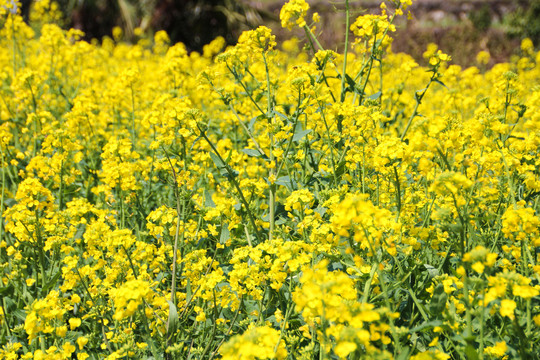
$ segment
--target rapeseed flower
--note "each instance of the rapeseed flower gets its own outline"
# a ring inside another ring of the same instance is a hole
[[[82,32],[46,23],[60,15],[52,1],[35,3],[28,25],[9,1],[0,4],[0,95],[1,199],[0,290],[5,301],[0,312],[0,335],[11,340],[0,351],[5,358],[140,358],[153,357],[306,358],[317,356],[383,358],[399,357],[399,349],[411,348],[410,358],[444,359],[467,350],[462,337],[474,335],[489,357],[508,357],[521,345],[513,331],[515,323],[524,329],[533,352],[540,337],[538,308],[538,223],[540,96],[536,83],[540,57],[525,39],[520,57],[490,69],[446,64],[451,57],[430,44],[425,54],[426,66],[420,66],[409,55],[386,52],[395,26],[393,20],[412,4],[411,0],[381,4],[381,15],[364,14],[351,25],[357,52],[340,53],[302,48],[298,39],[278,45],[270,29],[262,27],[241,34],[238,45],[226,47],[222,37],[204,47],[202,53],[190,52],[184,44],[171,45],[165,31],[150,36],[138,28],[136,44],[126,44],[119,29],[99,43],[82,41]],[[280,14],[284,28],[301,27],[315,43],[314,29],[307,28],[309,6],[305,1],[287,1]]]
[[[302,0],[290,0],[282,6],[280,13],[281,26],[291,31],[293,27],[297,26],[301,28],[306,26],[305,17],[309,9],[309,5],[306,1]]]

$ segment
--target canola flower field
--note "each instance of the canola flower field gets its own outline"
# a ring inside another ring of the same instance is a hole
[[[0,298],[0,359],[536,359],[540,357],[540,55],[525,38],[518,58],[486,70],[489,54],[479,51],[478,66],[465,69],[451,64],[450,57],[431,45],[421,66],[408,55],[390,53],[394,18],[406,15],[412,0],[382,1],[382,15],[348,16],[345,54],[323,49],[316,40],[318,14],[307,16],[309,5],[303,0],[285,2],[280,15],[283,27],[304,29],[308,43],[303,48],[293,39],[277,45],[269,28],[262,27],[243,33],[236,46],[224,49],[224,39],[217,38],[200,53],[188,53],[182,44],[170,45],[163,31],[132,44],[123,43],[120,31],[99,43],[82,41],[80,30],[65,31],[53,24],[59,15],[56,5],[45,0],[34,7],[28,26],[6,0],[0,7],[0,145],[1,151]]]

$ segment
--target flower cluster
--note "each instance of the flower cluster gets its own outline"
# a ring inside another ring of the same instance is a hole
[[[48,23],[62,19],[53,1],[39,1],[32,7],[28,26],[18,11],[18,2],[0,1],[0,316],[1,359],[216,359],[367,359],[534,358],[540,351],[540,108],[540,56],[529,39],[522,42],[521,56],[488,69],[485,54],[479,53],[480,67],[461,68],[434,45],[427,46],[424,62],[388,51],[395,20],[412,2],[397,0],[381,4],[381,15],[363,14],[353,22],[346,55],[323,49],[306,19],[309,6],[305,1],[291,0],[283,6],[280,17],[285,28],[301,27],[311,41],[308,47],[293,39],[279,47],[271,30],[263,26],[242,34],[237,45],[225,48],[225,40],[219,37],[199,52],[189,52],[183,44],[171,44],[166,33],[142,34],[137,44],[124,43],[119,28],[100,42],[83,42],[81,32]]]

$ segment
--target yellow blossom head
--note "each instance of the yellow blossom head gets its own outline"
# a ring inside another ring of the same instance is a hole
[[[309,8],[309,4],[304,0],[291,0],[286,3],[282,6],[280,13],[281,26],[290,30],[295,26],[303,27],[307,25],[306,24],[305,17]]]

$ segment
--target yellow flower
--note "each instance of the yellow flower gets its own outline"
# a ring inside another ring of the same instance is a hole
[[[280,309],[276,309],[275,313],[274,314],[275,318],[277,323],[280,324],[283,320],[283,315]]]
[[[89,339],[88,338],[84,336],[79,336],[76,341],[80,351],[81,350],[82,350],[84,346],[88,343]]]
[[[484,272],[485,266],[480,262],[476,262],[472,265],[472,269],[478,273],[478,274],[482,274]]]
[[[305,208],[310,206],[314,199],[313,194],[307,189],[300,189],[302,190],[297,190],[292,193],[286,200],[285,205],[285,209],[290,212],[293,210],[301,211],[305,210]]]
[[[204,311],[205,310],[198,306],[195,306],[194,309],[197,314],[196,319],[196,321],[200,321],[201,322],[206,321],[206,315]]]
[[[476,61],[480,64],[485,65],[489,63],[490,59],[490,53],[487,51],[481,51],[477,54],[476,59]]]
[[[70,318],[69,321],[70,329],[73,330],[80,326],[81,324],[81,319],[79,318]]]
[[[361,52],[370,49],[374,45],[375,41],[382,41],[381,43],[382,49],[387,47],[391,44],[392,38],[386,33],[396,31],[396,27],[388,21],[388,15],[384,13],[381,15],[373,15],[371,14],[359,16],[350,27],[350,29],[356,37],[354,45]],[[364,48],[364,43],[367,39],[368,48]]]
[[[529,285],[524,285],[514,284],[512,288],[512,292],[514,296],[518,296],[525,299],[530,299],[539,295],[540,291],[537,287],[533,287]]]
[[[243,50],[251,53],[256,52],[254,53],[266,52],[272,50],[276,45],[275,39],[275,35],[272,35],[271,29],[265,26],[259,26],[257,29],[243,32],[240,36],[238,40],[238,47],[242,47],[246,48]]]
[[[521,50],[525,53],[529,54],[533,52],[531,51],[534,51],[534,46],[533,42],[530,38],[526,38],[522,40],[521,45]]]
[[[533,320],[535,324],[535,325],[540,327],[540,313],[539,315],[535,315],[533,318]]]
[[[501,302],[500,309],[500,313],[502,316],[510,318],[512,321],[515,317],[515,313],[514,312],[516,308],[516,304],[515,301],[507,299],[503,299]]]
[[[65,326],[60,326],[56,328],[55,332],[57,336],[61,337],[65,337],[66,334],[68,329],[67,326],[63,325]]]
[[[305,0],[290,0],[282,6],[280,13],[281,26],[290,30],[295,26],[304,27],[306,24],[304,17],[306,16],[309,6]]]
[[[126,282],[120,287],[109,290],[110,295],[114,302],[116,309],[114,319],[119,320],[132,316],[142,303],[145,298],[147,297],[151,290],[148,282],[141,280],[131,280]]]
[[[493,346],[484,348],[484,352],[485,354],[493,356],[500,357],[504,356],[508,348],[506,343],[507,342],[503,341],[502,342],[498,342]]]
[[[71,354],[75,352],[76,351],[76,347],[72,344],[69,342],[65,343],[64,343],[62,347],[62,354],[64,357],[65,358],[69,358]]]
[[[90,357],[87,353],[77,353],[77,360],[85,360]]]
[[[450,356],[444,353],[437,349],[438,350],[431,350],[425,351],[411,357],[410,359],[413,360],[446,360],[450,358]]]
[[[439,343],[439,337],[435,337],[429,344],[428,346],[430,347],[434,347],[438,345]]]
[[[335,350],[334,349],[336,355],[341,358],[345,358],[351,353],[357,349],[357,347],[356,343],[348,341],[341,341],[336,345]]]
[[[121,40],[121,38],[123,34],[123,29],[118,26],[117,26],[113,28],[112,32],[113,38],[117,41]]]
[[[227,360],[245,360],[268,359],[283,359],[287,357],[287,351],[282,340],[280,341],[279,331],[266,326],[260,327],[250,327],[244,334],[234,336],[220,348],[222,359]]]

